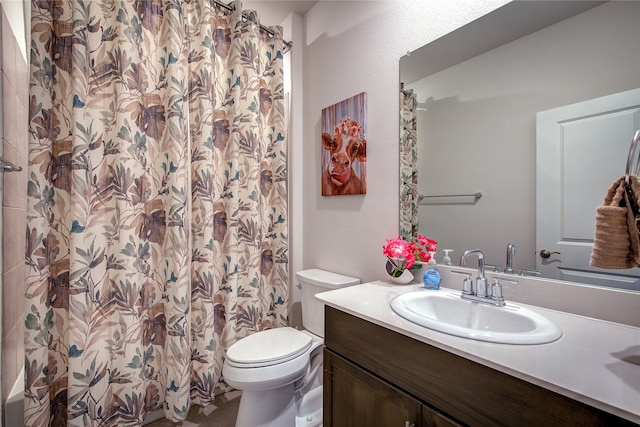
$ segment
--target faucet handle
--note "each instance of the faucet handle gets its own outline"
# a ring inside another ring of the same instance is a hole
[[[471,279],[471,274],[469,273],[458,271],[453,271],[452,269],[451,273],[460,275],[464,275],[462,294],[465,295],[472,295],[474,294],[473,289],[473,283]]]
[[[501,271],[501,267],[499,265],[487,264],[485,262],[485,269],[492,272],[499,272]]]
[[[505,304],[504,299],[502,292],[502,287],[498,279],[494,279],[491,289],[491,299],[499,303],[497,304],[499,305],[503,305]]]
[[[500,306],[504,306],[505,302],[502,291],[502,286],[501,282],[516,284],[518,283],[518,281],[509,279],[494,278],[491,289],[491,299],[496,301],[496,305]]]

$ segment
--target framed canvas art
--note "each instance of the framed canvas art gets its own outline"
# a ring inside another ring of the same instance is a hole
[[[366,194],[366,123],[367,119],[366,98],[366,93],[364,92],[323,109],[321,126],[322,138],[322,196],[342,195]]]

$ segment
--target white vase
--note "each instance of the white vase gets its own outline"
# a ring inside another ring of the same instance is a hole
[[[390,274],[391,271],[393,271],[393,264],[390,263],[390,261],[387,261],[386,269],[387,277],[394,283],[404,285],[411,283],[414,279],[414,275],[412,273],[409,269],[405,269],[400,276],[395,277]]]

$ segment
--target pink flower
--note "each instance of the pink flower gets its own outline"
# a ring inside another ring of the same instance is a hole
[[[383,253],[395,267],[392,276],[396,277],[400,275],[404,269],[410,269],[418,261],[427,262],[431,259],[431,255],[427,252],[436,252],[437,242],[422,235],[418,235],[417,242],[410,242],[403,240],[399,237],[395,239],[386,239],[387,244],[383,246]]]
[[[431,252],[435,252],[437,247],[437,241],[428,238],[422,235],[418,235],[418,239],[419,243],[425,247],[426,251]]]

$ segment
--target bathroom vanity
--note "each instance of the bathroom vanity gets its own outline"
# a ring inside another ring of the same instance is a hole
[[[557,324],[563,331],[563,337],[551,343],[538,345],[496,344],[451,336],[416,325],[395,314],[388,304],[398,294],[419,290],[420,285],[396,286],[381,282],[374,282],[317,295],[325,304],[324,399],[324,426],[364,426],[549,425],[575,426],[599,425],[614,426],[638,425],[640,419],[640,328],[633,327],[530,306]]]

